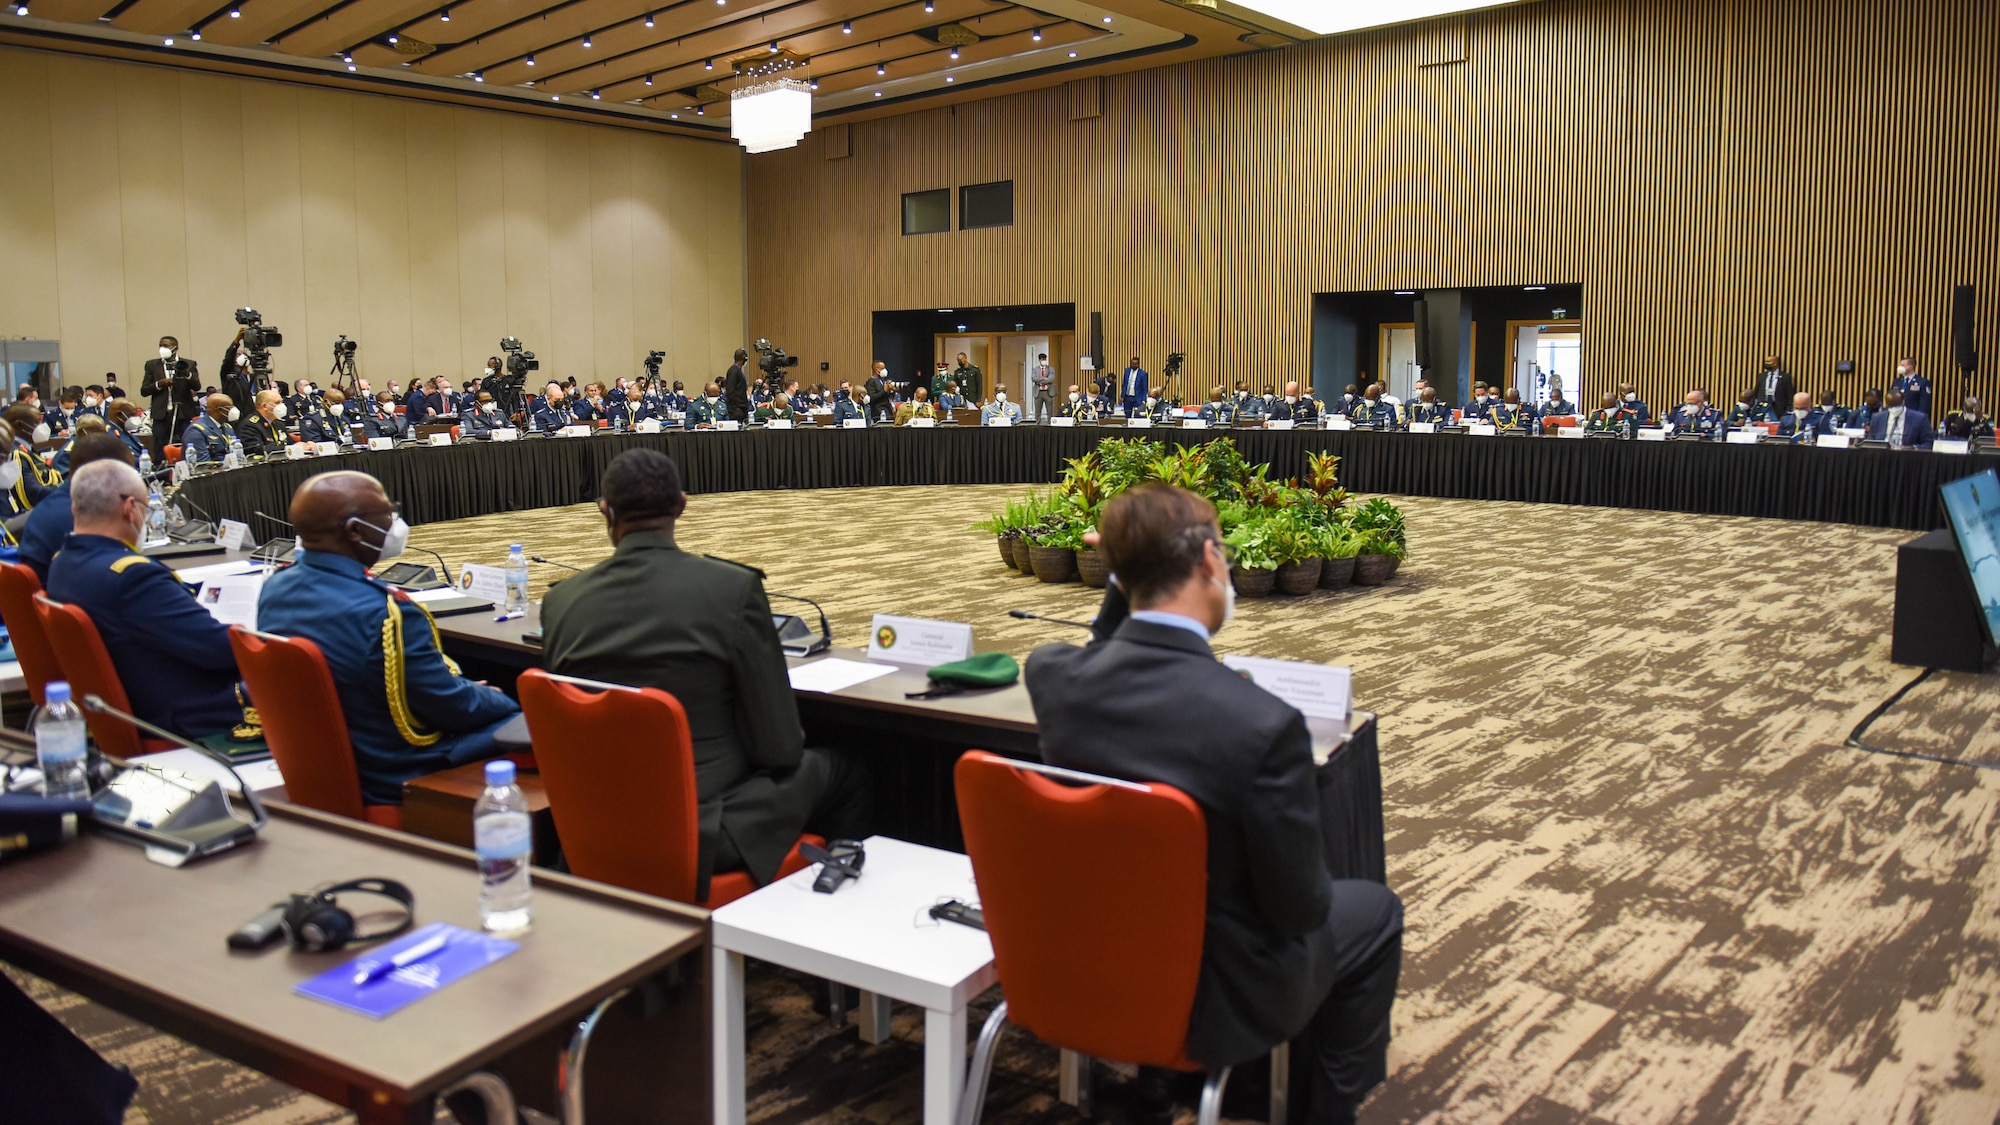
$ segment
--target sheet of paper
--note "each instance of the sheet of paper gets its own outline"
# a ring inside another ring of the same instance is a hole
[[[260,792],[284,785],[284,780],[274,759],[235,765],[235,774],[208,756],[185,748],[137,756],[132,762],[170,769],[213,780],[232,793],[238,792],[237,774],[254,790]]]
[[[1254,683],[1310,717],[1341,720],[1347,717],[1350,705],[1351,671],[1350,667],[1234,655],[1223,657],[1224,665],[1247,675]]]
[[[174,569],[176,578],[183,583],[194,585],[222,576],[247,574],[262,568],[263,564],[249,559],[240,559],[228,561]]]
[[[792,668],[789,673],[790,684],[794,690],[832,693],[888,674],[896,670],[893,666],[852,660],[836,657],[827,657],[816,661]]]
[[[257,605],[260,592],[267,575],[261,569],[251,573],[219,576],[206,580],[196,594],[197,602],[219,622],[225,625],[241,625],[252,630],[257,629]]]
[[[458,588],[449,585],[428,590],[408,592],[410,600],[420,604],[448,600],[469,595],[463,594]]]

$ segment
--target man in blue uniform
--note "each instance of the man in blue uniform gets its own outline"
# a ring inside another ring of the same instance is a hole
[[[1871,388],[1864,392],[1862,405],[1853,412],[1849,423],[1850,427],[1868,428],[1875,417],[1886,409],[1883,399],[1883,391]]]
[[[336,388],[329,388],[322,394],[323,410],[311,413],[301,421],[301,434],[308,442],[333,442],[343,446],[354,445],[352,428],[360,419],[348,411],[345,394]]]
[[[1678,433],[1692,434],[1705,439],[1713,439],[1722,428],[1723,419],[1713,408],[1708,405],[1699,391],[1689,391],[1686,395],[1682,406],[1676,408],[1663,420],[1667,427]]]
[[[1298,382],[1286,383],[1283,397],[1271,407],[1270,419],[1280,421],[1290,420],[1299,425],[1309,425],[1318,419],[1317,404],[1308,396],[1301,396]]]
[[[1419,392],[1417,401],[1408,408],[1408,421],[1441,425],[1451,424],[1454,420],[1451,408],[1437,400],[1435,389],[1425,385]]]
[[[74,526],[70,497],[71,481],[65,481],[46,494],[29,515],[19,537],[20,560],[31,568],[44,586],[48,585],[50,564]],[[131,466],[135,463],[127,445],[117,436],[106,432],[81,436],[71,448],[70,472],[74,474],[93,461],[116,458]]]
[[[489,392],[479,391],[471,406],[461,416],[461,438],[490,439],[493,430],[505,427],[505,419],[500,416],[497,404]]]
[[[1772,408],[1760,398],[1756,389],[1748,389],[1741,393],[1737,401],[1730,410],[1727,421],[1728,427],[1734,429],[1777,420]]]
[[[167,566],[138,553],[135,548],[148,514],[148,493],[137,471],[115,456],[83,466],[69,484],[75,526],[48,569],[48,595],[53,600],[82,607],[97,627],[137,717],[194,740],[224,733],[244,722],[238,675],[227,629],[198,604]]]
[[[727,420],[726,404],[722,400],[719,386],[713,382],[705,385],[702,397],[691,400],[684,416],[684,428],[688,430],[703,429],[713,429],[716,423]]]
[[[1832,391],[1824,391],[1822,395],[1820,404],[1813,409],[1809,422],[1815,434],[1831,434],[1842,428],[1850,426],[1851,412],[1838,404],[1837,395]]]
[[[433,622],[423,608],[371,576],[367,569],[402,554],[409,528],[374,476],[344,471],[312,475],[296,491],[288,513],[305,548],[300,563],[272,576],[259,597],[258,620],[261,630],[313,640],[328,660],[354,748],[364,798],[368,803],[401,804],[401,784],[408,779],[496,755],[496,731],[518,712],[518,705],[497,689],[462,678],[442,654]]]
[[[1636,417],[1637,425],[1645,427],[1652,419],[1650,407],[1640,399],[1635,386],[1629,383],[1624,383],[1619,386],[1620,401],[1625,409],[1629,411]]]
[[[257,456],[281,452],[288,441],[283,422],[288,410],[275,390],[266,389],[258,392],[254,398],[253,414],[236,426],[236,436],[242,443],[247,456]]]
[[[1234,407],[1225,397],[1224,389],[1218,386],[1211,389],[1209,400],[1200,407],[1199,415],[1202,421],[1210,428],[1228,427],[1232,423],[1234,416]]]
[[[866,415],[853,393],[851,386],[847,381],[843,381],[835,393],[832,411],[835,426],[842,426],[849,420],[866,420]],[[695,404],[690,403],[690,418]]]
[[[186,428],[181,439],[183,460],[192,463],[220,463],[229,452],[234,432],[230,429],[231,415],[237,412],[228,395],[218,393],[208,396],[205,405],[205,413]]]
[[[1901,392],[1903,405],[1909,410],[1928,416],[1931,414],[1932,384],[1929,379],[1918,372],[1915,360],[1911,357],[1903,357],[1898,362],[1896,378],[1891,386],[1891,391]]]
[[[1532,435],[1537,425],[1537,417],[1533,408],[1522,403],[1517,388],[1506,388],[1502,394],[1500,401],[1492,406],[1487,419],[1496,426],[1498,432],[1515,432]],[[1707,415],[1719,423],[1719,416],[1710,408]]]

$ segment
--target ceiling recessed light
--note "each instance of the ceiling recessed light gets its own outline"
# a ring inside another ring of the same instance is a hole
[[[879,97],[883,96],[883,92],[879,90],[874,92],[874,97]]]
[[[343,62],[351,64],[353,61],[351,54],[343,54]]]
[[[552,95],[552,101],[558,102],[561,100],[559,95]]]
[[[809,89],[816,92],[819,88],[819,84],[815,81],[810,83],[809,84]]]
[[[772,41],[768,47],[769,53],[778,53],[780,49],[779,45],[776,41]]]
[[[654,77],[652,74],[648,74],[645,79],[644,84],[645,86],[650,87],[654,85]]]
[[[878,76],[886,75],[886,66],[883,64],[878,64],[876,72]]]
[[[951,83],[955,81],[953,76],[948,75],[944,78],[947,83]]]
[[[712,59],[710,59],[705,61],[704,69],[711,71],[714,69],[714,64]]]
[[[1078,53],[1075,51],[1071,51],[1068,53],[1068,57],[1073,59],[1078,57]]]
[[[1032,40],[1039,43],[1043,37],[1040,29],[1038,28],[1033,31]]]
[[[393,45],[397,44],[399,41],[398,36],[392,34],[387,37],[388,44]]]
[[[705,107],[698,107],[696,111],[697,116],[705,116]],[[722,0],[718,0],[719,4]]]
[[[1102,22],[1107,23],[1111,23],[1113,18],[1111,15],[1106,15],[1102,17]]]
[[[852,30],[851,22],[843,22],[842,29],[843,34],[852,34]]]
[[[587,34],[582,38],[581,46],[585,48],[591,48],[593,44],[590,36]]]
[[[670,118],[678,120],[678,113],[670,113]]]
[[[194,41],[200,41],[202,37],[200,32],[197,30],[190,30],[189,35],[190,39]]]
[[[649,29],[655,27],[655,22],[654,15],[649,13],[644,19],[643,26]]]
[[[525,61],[525,66],[532,67],[536,65],[535,58],[533,55],[529,55]]]
[[[934,5],[930,0],[926,0],[924,7],[924,11],[927,13],[931,13],[935,10]]]
[[[478,83],[483,83],[483,72],[475,72],[473,76],[473,80]]]
[[[949,52],[949,57],[953,60],[959,59],[960,55],[959,51],[955,48]]]
[[[25,17],[30,14],[29,7],[26,3],[18,5],[15,10],[18,17]]]
[[[601,100],[601,91],[593,89],[590,96],[594,100]]]
[[[449,7],[441,10],[439,17],[440,22],[450,22],[451,18]]]
[[[239,18],[241,14],[239,9],[232,8],[228,14],[230,18],[234,19]]]
[[[164,40],[164,45],[169,47],[173,46],[175,41],[172,37],[166,37]]]

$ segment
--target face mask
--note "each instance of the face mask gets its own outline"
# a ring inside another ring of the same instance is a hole
[[[159,357],[163,360],[170,360],[174,354],[174,349],[165,346],[158,348]]]
[[[136,433],[140,428],[140,418],[136,415],[127,418],[124,423],[125,428],[130,432]]]
[[[1299,401],[1299,397],[1295,395],[1285,395],[1285,401],[1289,404],[1294,404]]]
[[[497,413],[497,404],[490,403],[483,405],[482,410],[489,414]]]
[[[1080,394],[1076,392],[1071,392],[1068,396],[1069,402],[1074,403],[1080,400]]]
[[[1236,600],[1236,592],[1232,582],[1226,580],[1218,582],[1212,579],[1223,591],[1225,596],[1225,606],[1222,625],[1217,628],[1226,626],[1233,620]]]
[[[336,403],[331,406],[330,410],[333,415],[337,417],[344,414],[345,403]]]
[[[1633,402],[1637,400],[1637,396],[1636,393],[1626,393],[1623,397],[1623,401],[1629,402]]]
[[[99,405],[99,399],[95,396],[86,396],[83,401],[85,407],[94,408]]]
[[[1005,403],[1007,399],[1005,392],[997,392],[995,397],[997,402]]]
[[[707,401],[712,404],[716,401],[718,396],[714,394],[710,394],[706,396]]]
[[[1149,396],[1146,401],[1149,407],[1156,405],[1159,401],[1156,396]]]
[[[0,489],[10,489],[20,480],[21,470],[17,459],[9,457],[4,463],[0,463]]]
[[[49,440],[51,433],[49,425],[45,423],[41,423],[36,426],[33,432],[33,440],[37,443],[45,442]]]
[[[228,423],[234,423],[238,421],[240,417],[240,409],[232,405],[228,411],[226,416]]]
[[[399,557],[406,549],[410,528],[400,515],[396,515],[387,531],[358,519],[352,521],[372,530],[382,533],[384,538],[375,562],[380,563]]]
[[[274,405],[273,412],[273,417],[278,420],[284,419],[288,413],[288,407],[281,402]]]

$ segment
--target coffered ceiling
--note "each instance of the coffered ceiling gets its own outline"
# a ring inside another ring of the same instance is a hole
[[[730,91],[775,71],[812,82],[816,120],[858,120],[914,108],[1207,56],[1282,46],[1306,34],[1286,25],[1243,18],[1242,9],[1208,0],[715,0],[122,0],[10,0],[0,19],[0,42],[281,78],[710,136],[727,135]]]

